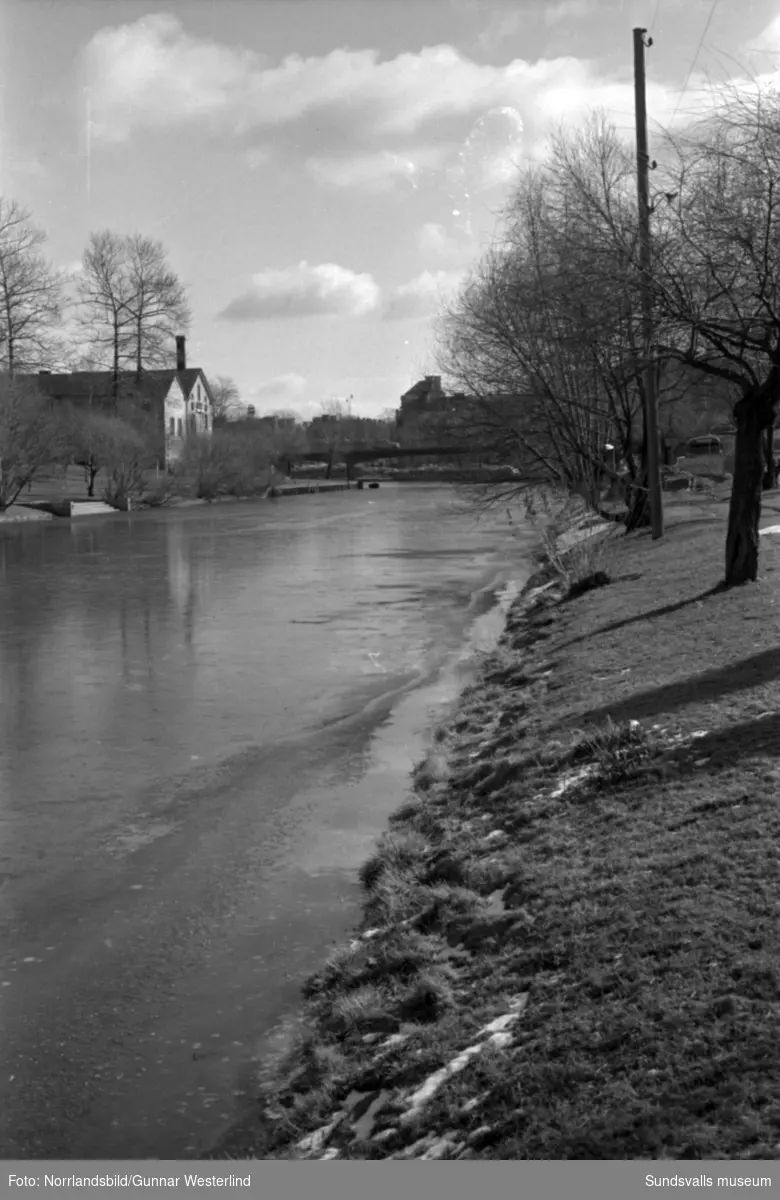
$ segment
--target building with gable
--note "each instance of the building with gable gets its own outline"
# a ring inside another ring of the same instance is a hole
[[[79,371],[63,373],[44,371],[20,377],[35,382],[39,390],[56,402],[71,405],[78,409],[91,408],[106,415],[114,413],[129,404],[151,415],[164,465],[169,467],[181,456],[187,437],[196,434],[210,435],[213,431],[214,403],[208,381],[202,368],[187,367],[185,337],[176,336],[176,367],[145,370],[139,379],[135,371],[121,371],[115,389],[113,371]]]

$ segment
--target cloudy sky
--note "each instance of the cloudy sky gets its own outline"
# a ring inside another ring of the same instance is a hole
[[[400,394],[432,366],[430,313],[491,238],[515,166],[540,155],[552,121],[580,121],[592,107],[605,108],[628,139],[633,136],[632,27],[646,25],[656,40],[648,55],[648,108],[652,123],[682,122],[710,83],[773,70],[780,44],[780,0],[505,0],[172,0],[159,6],[139,0],[3,0],[0,4],[0,192],[25,204],[48,233],[51,258],[64,267],[80,258],[91,230],[137,231],[163,240],[173,266],[189,288],[194,316],[188,347],[189,363],[236,378],[244,400],[264,412],[285,406],[310,417],[327,398],[353,396],[353,411],[368,415],[397,404]]]

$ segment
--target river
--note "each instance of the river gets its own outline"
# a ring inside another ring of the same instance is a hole
[[[197,1156],[235,1120],[250,1096],[266,1053],[296,1007],[301,982],[359,915],[356,869],[407,790],[409,765],[422,754],[432,723],[500,628],[500,605],[524,579],[527,548],[497,516],[478,520],[450,487],[404,484],[351,492],[0,527],[0,1015],[3,1049],[0,1083],[0,1155],[5,1158],[177,1158]]]

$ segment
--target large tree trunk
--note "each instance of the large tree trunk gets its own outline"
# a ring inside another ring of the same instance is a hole
[[[112,373],[112,397],[115,413],[115,415],[118,408],[119,384],[119,328],[115,325],[113,333],[113,350]]]
[[[765,465],[764,442],[765,431],[774,420],[774,404],[766,387],[762,393],[750,393],[739,400],[734,409],[736,432],[734,459],[734,469],[726,545],[725,586],[733,586],[757,579],[759,548],[759,526]]]
[[[770,490],[777,487],[777,471],[775,463],[774,446],[774,422],[765,429],[764,438],[765,468],[763,482],[763,490]]]
[[[647,474],[644,472],[629,485],[626,499],[628,510],[624,519],[626,531],[631,532],[640,528],[645,528],[651,526],[651,513]]]
[[[649,492],[649,477],[647,435],[644,429],[641,447],[639,471],[632,477],[627,489],[626,502],[628,511],[625,517],[625,525],[627,533],[650,526],[652,522]],[[633,471],[633,458],[630,462]]]
[[[142,381],[143,364],[142,357],[142,346],[143,342],[142,331],[142,324],[140,318],[137,323],[136,334],[136,384],[139,389]]]

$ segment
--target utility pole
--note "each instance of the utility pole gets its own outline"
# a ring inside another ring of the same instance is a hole
[[[648,480],[653,540],[660,538],[664,535],[663,505],[659,458],[659,451],[656,372],[651,356],[654,339],[651,284],[651,257],[649,179],[650,164],[648,151],[644,56],[645,46],[652,46],[652,39],[644,40],[645,28],[633,28],[637,166],[638,225],[642,300],[645,401],[645,422],[648,468]]]

